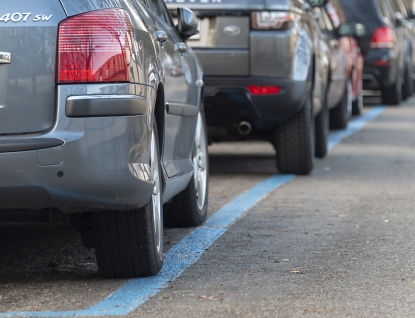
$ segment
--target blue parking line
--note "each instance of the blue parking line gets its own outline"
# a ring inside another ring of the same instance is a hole
[[[134,279],[128,281],[111,295],[90,308],[84,310],[53,312],[24,312],[0,313],[0,317],[16,317],[20,316],[31,317],[61,317],[127,315],[139,307],[181,275],[184,271],[198,260],[206,250],[249,210],[251,209],[267,195],[278,188],[294,179],[295,175],[275,175],[254,187],[223,207],[205,222],[203,226],[197,228],[173,247],[165,255],[165,261],[162,271],[154,277]],[[386,109],[383,105],[371,109],[364,115],[350,122],[347,129],[329,135],[329,150],[343,139],[359,131],[370,121],[377,117]]]

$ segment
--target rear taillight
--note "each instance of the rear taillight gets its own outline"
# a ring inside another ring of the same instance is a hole
[[[86,13],[64,20],[59,27],[57,83],[88,83],[111,82],[129,82],[129,68],[133,45],[134,31],[129,15],[124,9],[106,9]]]
[[[249,92],[250,90],[251,95],[261,95],[278,94],[280,91],[280,87],[272,86],[255,86],[251,85],[253,86],[248,86]]]
[[[393,31],[388,27],[378,27],[374,32],[370,46],[372,49],[387,48],[389,49],[394,47],[394,38]]]
[[[286,30],[291,28],[292,22],[294,21],[294,17],[293,13],[283,12],[263,11],[261,12],[253,12],[251,15],[251,25],[252,29],[265,29]]]

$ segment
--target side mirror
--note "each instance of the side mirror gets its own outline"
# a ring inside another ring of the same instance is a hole
[[[326,5],[327,3],[328,5],[329,0],[307,0],[307,1],[311,7],[315,8],[316,7],[322,7]]]
[[[190,9],[186,8],[178,8],[177,13],[178,23],[176,27],[176,28],[178,32],[182,37],[185,40],[198,33],[198,19],[197,17]]]

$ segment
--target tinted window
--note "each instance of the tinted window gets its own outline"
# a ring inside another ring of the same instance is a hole
[[[163,12],[166,22],[172,26],[173,28],[174,26],[174,24],[171,16],[169,10],[168,10],[164,1],[165,0],[157,0],[159,3],[160,7]]]
[[[163,0],[150,0],[150,3],[157,16],[158,16],[171,26],[173,27],[174,25],[169,12],[167,9]]]
[[[380,10],[379,4],[377,0],[340,0],[340,1],[346,12],[349,21],[365,23],[370,29],[372,33],[377,27],[385,25],[382,19],[382,14]]]

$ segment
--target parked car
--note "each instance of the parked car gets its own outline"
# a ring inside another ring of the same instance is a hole
[[[81,231],[86,246],[95,248],[98,267],[103,274],[109,277],[132,277],[153,275],[160,271],[163,263],[163,203],[169,202],[167,206],[169,222],[178,225],[198,225],[206,218],[208,181],[207,135],[202,102],[202,67],[193,52],[184,42],[191,35],[197,33],[197,20],[195,15],[187,9],[181,9],[176,31],[163,0],[138,1],[39,0],[35,2],[22,0],[3,3],[0,27],[0,114],[0,220],[24,220],[26,216],[49,215],[52,221],[69,221]]]
[[[354,36],[364,36],[367,31],[367,26],[360,24],[356,25],[349,22],[342,6],[338,0],[330,0],[328,4],[319,11],[320,16],[319,23],[325,37],[327,44],[330,49],[330,82],[327,99],[328,107],[330,110],[330,126],[334,129],[345,129],[352,114],[359,115],[363,107],[362,72],[363,74],[363,56]]]
[[[411,96],[412,79],[410,75],[411,64],[409,43],[405,36],[405,32],[404,20],[399,17],[392,9],[388,0],[340,0],[350,20],[355,22],[364,23],[369,27],[369,36],[360,40],[361,46],[369,46],[369,51],[365,58],[364,65],[363,84],[363,88],[370,90],[380,90],[382,94],[382,99],[384,104],[393,105],[400,104],[403,96]]]
[[[403,99],[406,99],[412,95],[414,90],[414,82],[410,80],[410,79],[414,79],[415,51],[415,31],[414,24],[410,21],[412,12],[412,9],[407,10],[403,1],[404,0],[389,0],[393,11],[394,11],[395,15],[402,25],[404,32],[404,37],[406,38],[408,46],[408,61],[407,73],[405,74],[405,78],[409,78],[407,82],[405,82],[407,87],[403,88]]]
[[[328,1],[312,0],[304,2],[287,0],[280,1],[246,0],[209,1],[193,0],[166,0],[167,5],[173,12],[179,4],[194,9],[200,20],[200,34],[188,42],[193,48],[204,66],[205,74],[205,108],[210,139],[214,141],[261,139],[269,141],[275,146],[277,166],[280,173],[308,174],[312,171],[316,147],[320,147],[317,156],[322,157],[327,153],[327,129],[323,121],[317,118],[321,113],[327,81],[328,67],[328,58],[318,45],[320,30],[312,9],[323,5]]]

